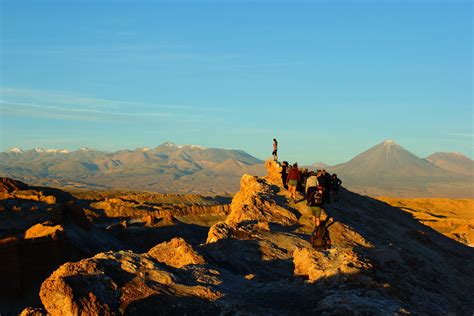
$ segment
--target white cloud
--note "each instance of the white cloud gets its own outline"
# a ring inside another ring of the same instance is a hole
[[[170,121],[195,120],[199,119],[204,112],[227,113],[231,111],[228,108],[204,107],[185,105],[162,104],[122,101],[100,98],[93,98],[61,92],[54,92],[38,90],[11,88],[0,88],[0,105],[3,115],[15,115],[44,117],[58,119],[97,120],[101,119],[134,118],[150,118],[154,120],[161,119]]]

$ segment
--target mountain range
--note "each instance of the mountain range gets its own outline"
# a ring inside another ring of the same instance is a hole
[[[207,193],[231,193],[237,191],[239,187],[239,179],[245,172],[260,175],[264,173],[263,162],[241,150],[230,150],[204,147],[193,145],[180,146],[170,142],[166,142],[153,149],[147,148],[140,148],[133,150],[122,150],[111,153],[84,148],[75,151],[44,149],[37,148],[32,150],[24,151],[18,148],[14,148],[7,152],[0,153],[0,174],[36,184],[56,186],[67,188],[107,189],[129,189],[168,192]]]
[[[37,185],[45,185],[73,189],[120,189],[203,194],[231,194],[239,190],[239,179],[245,173],[260,175],[265,173],[263,161],[241,150],[231,150],[189,145],[181,146],[167,141],[155,148],[140,148],[133,150],[120,150],[112,153],[84,148],[74,151],[36,148],[26,151],[16,148],[0,153],[0,175],[14,178]],[[331,167],[321,162],[313,164],[310,169],[325,169],[332,173],[336,173],[343,181],[343,185],[359,193],[376,196],[443,197],[473,197],[473,160],[459,153],[436,153],[424,159],[418,157],[393,141],[387,140],[367,150],[348,161]]]

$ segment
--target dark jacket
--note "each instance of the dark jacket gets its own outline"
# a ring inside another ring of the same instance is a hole
[[[326,187],[327,178],[323,175],[319,175],[321,176],[317,177],[319,185],[323,187],[323,188],[327,188]]]

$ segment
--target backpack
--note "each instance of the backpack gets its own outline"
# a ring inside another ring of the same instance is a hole
[[[322,200],[323,196],[322,191],[318,190],[310,193],[309,205],[312,206],[319,206],[322,204]]]
[[[320,225],[314,229],[314,230],[311,235],[310,240],[312,247],[319,250],[329,249],[331,246],[331,241],[328,229],[331,225],[335,223],[334,219],[330,218],[329,220],[325,221],[321,221]]]

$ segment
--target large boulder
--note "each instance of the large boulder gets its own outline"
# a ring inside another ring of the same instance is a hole
[[[187,265],[194,264],[204,264],[206,263],[203,257],[196,252],[191,245],[186,242],[183,238],[173,238],[171,241],[162,243],[156,246],[149,250],[148,254],[154,258],[158,261],[166,264],[173,267],[180,268]]]
[[[45,237],[49,237],[55,240],[59,238],[59,237],[63,237],[65,236],[65,232],[64,228],[60,225],[50,225],[52,224],[47,222],[45,223],[41,223],[34,225],[27,230],[24,235],[24,239],[29,239]]]
[[[185,271],[181,270],[180,276],[174,274],[163,265],[159,263],[151,256],[146,254],[141,255],[128,251],[101,253],[91,258],[64,264],[43,282],[40,291],[40,298],[48,314],[53,315],[109,315],[122,314],[185,313],[216,313],[216,307],[210,303],[221,297],[220,293],[210,287],[199,285],[192,281],[192,274],[185,275]]]

